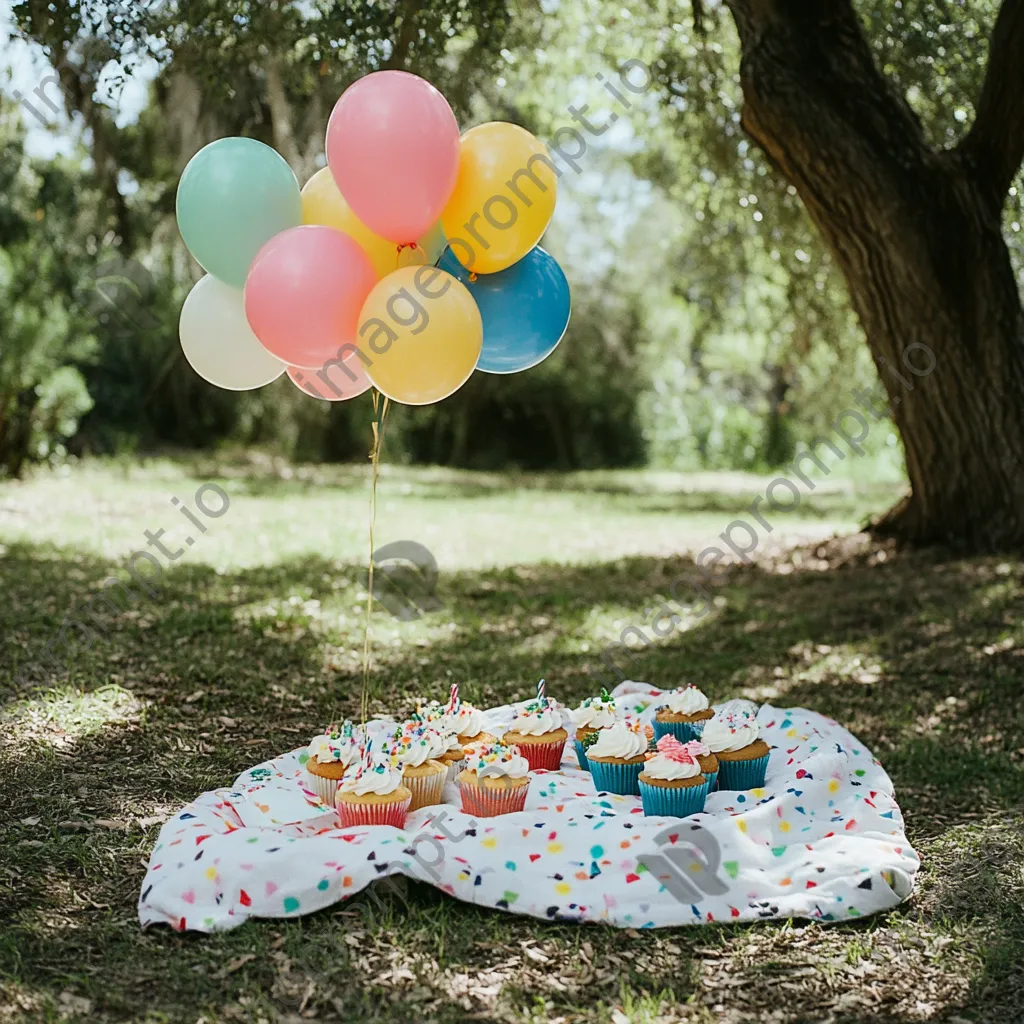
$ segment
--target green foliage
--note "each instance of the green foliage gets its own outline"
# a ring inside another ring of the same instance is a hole
[[[428,77],[450,98],[463,126],[498,118],[523,124],[547,140],[584,108],[591,123],[615,127],[589,139],[580,174],[562,175],[558,213],[544,243],[565,266],[574,294],[573,320],[562,348],[545,365],[513,378],[478,374],[464,390],[438,407],[396,412],[388,429],[392,456],[482,468],[594,467],[651,463],[678,469],[779,467],[853,403],[849,390],[878,382],[840,275],[794,193],[751,144],[740,126],[739,51],[732,24],[720,5],[705,5],[704,36],[695,31],[690,4],[665,0],[630,6],[608,0],[549,3],[457,0],[364,2],[213,0],[124,5],[124,12],[93,0],[47,4],[24,0],[14,5],[17,26],[55,61],[76,62],[64,83],[69,105],[86,98],[90,169],[82,159],[48,168],[42,179],[59,192],[75,180],[85,191],[54,198],[44,235],[61,210],[75,269],[27,282],[54,300],[32,303],[6,255],[8,285],[32,311],[21,315],[21,365],[39,358],[48,366],[66,336],[80,338],[84,349],[61,358],[81,371],[95,406],[83,421],[77,451],[254,442],[304,460],[363,458],[367,447],[368,402],[331,405],[311,401],[282,380],[256,394],[224,394],[200,381],[181,359],[176,336],[177,311],[199,272],[180,245],[173,222],[174,192],[183,165],[200,146],[218,136],[243,133],[278,147],[304,181],[322,162],[324,126],[336,96],[355,78],[381,67],[404,67]],[[953,144],[968,129],[980,89],[998,0],[973,3],[861,0],[858,6],[881,69],[904,91],[935,144]],[[134,294],[135,321],[98,324],[74,309],[110,255],[146,266],[146,295]],[[136,123],[117,126],[97,87],[101,67],[114,90],[149,56],[159,63],[148,104]],[[56,450],[56,435],[86,408],[64,376],[63,403],[40,449],[27,440],[25,386],[11,387],[4,363],[5,415],[21,423],[19,446],[28,453]],[[623,107],[603,87],[630,58],[650,68],[649,86]],[[1018,272],[1024,275],[1022,189],[1018,181],[1007,202],[1005,227]],[[871,436],[872,464],[898,473],[899,455],[886,428]],[[11,228],[36,231],[29,208],[15,216]],[[28,248],[17,258],[34,268]]]
[[[86,263],[82,245],[74,240],[81,218],[82,178],[75,169],[61,162],[39,167],[25,157],[22,133],[8,103],[0,100],[0,235],[5,241],[0,253],[0,475],[17,475],[27,461],[44,461],[63,453],[63,442],[75,433],[80,418],[92,405],[78,367],[95,349],[88,323],[72,299]]]

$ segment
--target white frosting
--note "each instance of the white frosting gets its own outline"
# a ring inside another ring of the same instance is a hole
[[[412,767],[421,766],[429,760],[438,757],[447,750],[447,742],[436,729],[429,727],[405,732],[402,737],[391,742],[390,751],[393,764]]]
[[[485,716],[480,710],[468,704],[462,704],[459,712],[454,721],[458,736],[473,737],[486,730]]]
[[[520,753],[518,747],[509,748],[511,755],[508,760],[489,760],[479,757],[471,760],[469,767],[482,779],[491,776],[497,777],[524,778],[529,774],[529,763]],[[494,748],[481,748],[487,750]]]
[[[708,699],[704,693],[694,686],[689,686],[684,689],[671,692],[667,697],[666,704],[670,712],[677,714],[684,714],[691,715],[708,709],[709,705]]]
[[[429,752],[428,758],[436,758],[440,756],[450,748],[449,735],[443,731],[430,726],[426,731],[426,736]]]
[[[597,740],[586,752],[588,757],[604,757],[626,759],[636,758],[644,754],[648,747],[648,740],[644,731],[634,731],[624,722],[618,722],[610,727],[601,730]]]
[[[489,741],[483,740],[470,744],[463,747],[464,756],[471,762],[475,756],[479,756],[478,752],[489,745]]]
[[[415,743],[396,757],[400,764],[406,767],[420,767],[428,761],[432,759],[428,744],[424,743]]]
[[[536,736],[555,732],[562,728],[562,717],[559,709],[551,705],[538,711],[522,711],[512,722],[510,729],[523,735]]]
[[[594,700],[589,705],[583,704],[570,713],[573,723],[578,730],[583,727],[601,729],[609,727],[615,724],[617,720],[615,705],[613,702],[607,702],[600,700]]]
[[[754,743],[759,737],[759,728],[756,720],[748,718],[739,718],[731,720],[716,717],[705,723],[701,736],[702,742],[706,744],[712,752],[735,751]]]
[[[353,738],[333,738],[325,734],[320,734],[312,739],[307,749],[307,753],[311,758],[315,756],[319,764],[336,763],[348,766],[354,762],[359,756],[359,745]]]
[[[646,762],[643,770],[645,775],[662,780],[675,780],[692,778],[702,773],[699,764],[693,760],[674,760],[659,752],[652,757]]]
[[[420,704],[414,720],[421,724],[426,724],[439,731],[446,736],[450,734],[457,735],[458,731],[456,717],[448,712],[446,705],[442,705],[437,701],[432,701],[425,705]]]
[[[400,768],[394,768],[387,764],[379,763],[368,769],[361,765],[359,769],[347,772],[340,786],[340,791],[361,796],[369,794],[387,795],[394,792],[402,783],[403,773]]]

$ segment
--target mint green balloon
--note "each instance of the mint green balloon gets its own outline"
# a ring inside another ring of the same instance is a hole
[[[279,232],[302,224],[301,194],[295,175],[285,160],[272,148],[256,140],[242,137],[229,137],[210,143],[193,156],[182,174],[177,191],[176,206],[177,221],[183,240],[193,256],[208,273],[237,289],[244,286],[250,265],[261,247]]]

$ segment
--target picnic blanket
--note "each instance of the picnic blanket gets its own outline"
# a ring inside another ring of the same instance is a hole
[[[920,858],[908,843],[891,781],[871,752],[842,726],[814,711],[732,701],[715,707],[755,713],[763,737],[772,747],[764,789],[711,793],[704,812],[684,819],[645,817],[639,798],[597,793],[589,775],[578,768],[570,737],[560,772],[535,772],[523,812],[479,820],[461,812],[456,786],[445,786],[445,804],[412,811],[402,831],[385,826],[338,829],[336,813],[304,787],[303,747],[242,772],[232,786],[204,793],[164,824],[149,861],[139,901],[140,922],[206,932],[232,928],[253,917],[278,918],[308,914],[353,897],[372,884],[395,874],[430,883],[459,900],[544,919],[640,928],[793,917],[837,922],[892,908],[910,895]],[[642,683],[624,682],[614,692],[618,712],[652,719],[662,691]],[[515,715],[514,705],[487,711],[488,730],[499,735]],[[371,722],[371,733],[384,735],[395,723]]]

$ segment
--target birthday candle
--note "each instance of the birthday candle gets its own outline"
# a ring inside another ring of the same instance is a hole
[[[545,679],[542,678],[537,685],[537,699],[542,702],[545,698]]]

